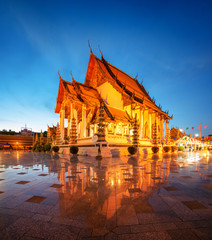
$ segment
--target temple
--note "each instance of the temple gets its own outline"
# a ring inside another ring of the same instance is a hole
[[[136,79],[131,77],[121,70],[106,61],[102,55],[101,59],[95,56],[91,50],[87,71],[84,84],[76,81],[72,75],[72,82],[65,81],[59,74],[60,80],[55,113],[59,114],[60,119],[57,125],[57,129],[54,135],[53,143],[59,145],[64,145],[77,144],[83,146],[96,146],[95,143],[104,142],[105,147],[115,148],[127,147],[128,145],[137,144],[140,148],[145,147],[152,146],[153,134],[153,129],[156,125],[158,143],[165,142],[166,138],[165,132],[169,132],[169,121],[173,118],[168,115],[168,112],[162,111],[162,107],[156,105],[155,100],[151,98],[143,86]],[[48,133],[53,131],[49,128]],[[67,127],[64,126],[67,120]],[[89,151],[84,151],[87,155]]]

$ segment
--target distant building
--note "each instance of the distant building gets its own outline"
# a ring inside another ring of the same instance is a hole
[[[170,133],[170,135],[171,139],[176,140],[178,140],[184,136],[184,135],[179,129],[175,128],[171,128]]]

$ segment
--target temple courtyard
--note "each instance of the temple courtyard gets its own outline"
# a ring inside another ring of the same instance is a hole
[[[155,155],[144,155],[132,157],[108,158],[98,161],[94,158],[85,156],[72,157],[68,155],[47,153],[38,153],[19,151],[0,151],[0,239],[121,239],[181,239],[211,239],[212,233],[212,154],[207,151],[189,152]]]

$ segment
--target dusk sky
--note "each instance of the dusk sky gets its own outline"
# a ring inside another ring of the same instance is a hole
[[[0,129],[10,129],[18,131],[26,124],[34,131],[47,130],[47,124],[51,126],[59,121],[59,115],[54,113],[59,83],[58,70],[64,80],[71,81],[70,70],[76,80],[84,83],[90,52],[88,45],[88,39],[95,55],[100,56],[98,45],[107,61],[134,77],[138,74],[138,82],[143,80],[143,84],[151,97],[155,96],[156,104],[162,104],[163,110],[169,110],[170,115],[174,115],[169,127],[189,128],[188,133],[199,133],[198,127],[200,123],[209,127],[203,129],[202,136],[212,134],[212,13],[212,1],[185,1],[164,0],[158,1],[64,1],[42,1],[0,0],[0,75]]]

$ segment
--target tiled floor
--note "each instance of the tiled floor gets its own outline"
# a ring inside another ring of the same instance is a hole
[[[59,154],[36,153],[19,151],[9,152],[0,151],[0,239],[116,239],[187,239],[212,239],[212,154],[207,152],[163,154],[157,158],[151,155],[138,157],[134,159],[127,157],[104,159],[98,162],[95,158],[78,156],[78,161],[70,161],[70,156]]]

